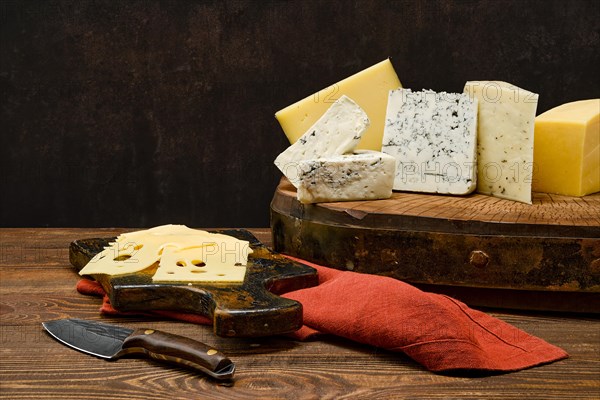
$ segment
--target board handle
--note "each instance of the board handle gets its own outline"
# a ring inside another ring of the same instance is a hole
[[[203,372],[216,379],[222,380],[231,379],[235,371],[235,364],[221,352],[203,343],[190,338],[152,329],[137,329],[123,341],[122,350],[119,355],[130,354],[142,354],[154,359]]]

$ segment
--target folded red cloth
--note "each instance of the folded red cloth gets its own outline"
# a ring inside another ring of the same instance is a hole
[[[335,270],[289,257],[295,260],[317,268],[320,285],[287,293],[281,296],[299,301],[303,306],[303,327],[292,335],[296,339],[305,340],[324,333],[340,336],[362,343],[404,353],[431,371],[474,370],[494,372],[509,372],[559,360],[569,357],[565,351],[485,313],[470,308],[461,302],[447,296],[424,292],[406,283],[387,277]],[[108,314],[122,314],[112,308],[102,287],[94,281],[81,280],[76,287],[80,292],[104,297],[101,312]],[[210,319],[194,314],[156,311],[148,314],[172,318],[200,324],[211,324]]]

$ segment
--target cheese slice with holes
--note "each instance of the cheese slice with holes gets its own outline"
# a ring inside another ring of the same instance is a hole
[[[148,268],[159,262],[153,281],[178,282],[243,282],[248,256],[252,252],[248,242],[227,235],[192,229],[182,225],[164,225],[150,229],[123,234],[88,262],[86,266],[80,271],[81,275],[105,274],[115,276],[135,273]],[[203,268],[204,273],[192,272],[195,268]],[[234,271],[225,266],[235,267]]]
[[[237,253],[235,246],[229,249],[233,251],[222,251],[217,244],[208,246],[198,247],[178,250],[173,247],[168,247],[164,249],[158,269],[152,278],[154,282],[199,282],[226,283],[239,283],[243,282],[246,271],[246,265],[243,260],[237,258]]]
[[[152,245],[148,242],[126,240],[123,242],[113,242],[89,261],[84,268],[80,271],[80,275],[93,275],[97,274],[116,275],[123,275],[138,272],[152,266],[160,257],[157,247]]]

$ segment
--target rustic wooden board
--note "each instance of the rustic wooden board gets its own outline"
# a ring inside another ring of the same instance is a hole
[[[600,321],[595,317],[566,315],[558,313],[487,311],[492,315],[564,349],[571,355],[567,360],[513,373],[482,377],[433,374],[404,355],[330,336],[315,341],[295,342],[281,336],[254,338],[226,338],[214,336],[211,327],[142,316],[132,317],[98,316],[97,299],[75,293],[76,272],[69,264],[68,244],[77,238],[113,236],[132,229],[114,228],[22,228],[14,229],[0,228],[0,342],[2,346],[0,369],[0,399],[63,400],[133,399],[174,400],[198,397],[205,399],[428,399],[584,399],[597,400],[600,387],[598,376],[598,355],[600,351]],[[60,318],[81,318],[104,321],[133,328],[153,328],[189,337],[211,345],[228,355],[237,365],[234,385],[227,385],[191,371],[134,358],[108,362],[69,349],[59,344],[42,330],[41,322]],[[268,247],[271,234],[269,229],[251,229],[253,233]]]
[[[164,310],[195,313],[212,318],[214,333],[224,337],[259,337],[291,332],[302,327],[302,306],[298,302],[280,297],[275,294],[311,286],[318,284],[316,269],[292,261],[271,251],[247,230],[221,230],[216,232],[234,236],[239,239],[249,241],[253,252],[249,257],[245,279],[241,285],[208,284],[169,284],[151,282],[157,265],[137,273],[118,276],[98,275],[94,277],[108,293],[112,306],[119,311],[143,311]],[[102,250],[113,238],[93,238],[77,240],[71,243],[69,255],[71,263],[78,270],[84,267],[91,258]]]
[[[284,177],[276,190],[271,205],[271,222],[274,250],[336,268],[391,276],[434,291],[451,294],[474,306],[494,306],[527,309],[600,313],[600,193],[580,198],[534,193],[532,205],[476,194],[465,196],[450,196],[395,192],[391,199],[373,201],[328,203],[305,205],[297,201],[295,188]]]

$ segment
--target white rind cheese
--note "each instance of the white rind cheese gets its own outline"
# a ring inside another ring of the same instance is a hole
[[[382,148],[383,152],[395,157],[397,162],[394,190],[463,195],[474,191],[476,183],[477,104],[477,100],[472,100],[465,94],[437,92],[429,90],[414,92],[409,89],[390,90],[388,101]]]
[[[471,98],[479,100],[478,126],[478,163],[477,192],[498,197],[531,204],[531,193],[533,169],[533,154],[535,117],[538,100],[538,95],[505,82],[497,81],[471,81],[466,83],[464,90]]]
[[[370,123],[367,114],[352,100],[346,96],[342,96],[329,108],[317,122],[292,145],[290,146],[275,159],[275,164],[294,186],[298,185],[299,171],[298,162],[309,159],[315,159],[320,157],[345,154],[354,150]]]
[[[182,225],[164,225],[155,228],[123,234],[88,262],[80,272],[81,275],[97,275],[101,274],[115,276],[136,273],[153,266],[158,262],[158,267],[153,277],[153,282],[236,282],[241,283],[244,279],[248,257],[252,252],[248,242],[227,235],[192,229]]]
[[[383,199],[391,197],[396,163],[393,157],[381,152],[363,150],[353,154],[325,157],[317,159],[300,161],[299,166],[300,173],[297,190],[297,197],[300,202],[305,203]]]

